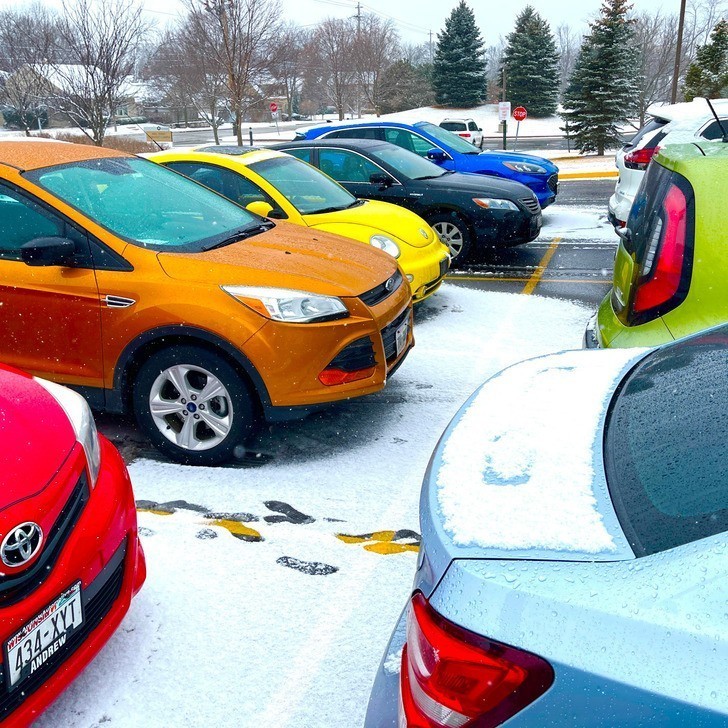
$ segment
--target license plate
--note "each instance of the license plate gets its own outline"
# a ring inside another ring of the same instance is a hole
[[[403,351],[406,346],[408,335],[409,321],[405,320],[397,329],[395,334],[396,340],[396,354],[399,355]]]
[[[6,673],[9,689],[14,689],[46,663],[56,652],[63,648],[70,637],[83,623],[81,592],[81,582],[79,581],[63,593],[5,643],[5,657]]]

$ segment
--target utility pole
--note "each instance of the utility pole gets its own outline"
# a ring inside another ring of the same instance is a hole
[[[675,62],[672,84],[671,95],[671,103],[676,103],[677,99],[678,82],[679,78],[683,36],[685,14],[686,8],[686,0],[681,0],[677,39]]]

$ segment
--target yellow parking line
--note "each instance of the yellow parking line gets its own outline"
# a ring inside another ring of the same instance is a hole
[[[569,172],[559,172],[559,181],[574,181],[600,179],[613,179],[619,177],[619,172],[615,170],[613,171],[591,171]]]
[[[522,292],[523,294],[528,295],[532,294],[538,285],[552,258],[561,239],[561,237],[555,237],[546,251],[538,266],[526,284]]]
[[[497,282],[520,282],[524,283],[528,282],[531,278],[523,277],[478,276],[472,276],[458,275],[456,276],[448,276],[448,280],[453,282],[462,281]],[[601,279],[586,279],[554,278],[541,278],[540,285],[553,284],[561,284],[565,283],[574,284],[602,284],[611,285],[613,280]]]

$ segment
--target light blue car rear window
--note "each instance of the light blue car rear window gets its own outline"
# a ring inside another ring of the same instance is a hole
[[[613,401],[606,425],[605,460],[608,484],[615,508],[626,535],[638,556],[659,552],[728,530],[728,325],[658,350],[643,360],[630,374]]]

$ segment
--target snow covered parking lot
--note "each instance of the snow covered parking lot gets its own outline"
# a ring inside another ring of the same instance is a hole
[[[431,452],[448,421],[471,392],[488,376],[521,359],[578,346],[591,309],[555,299],[475,291],[447,284],[418,310],[415,349],[384,391],[369,398],[338,405],[304,421],[277,427],[261,439],[261,464],[222,468],[193,468],[142,458],[130,465],[150,576],[121,628],[93,664],[39,720],[37,726],[241,726],[352,727],[362,723],[372,681],[386,642],[410,589],[416,558],[419,486]]]

